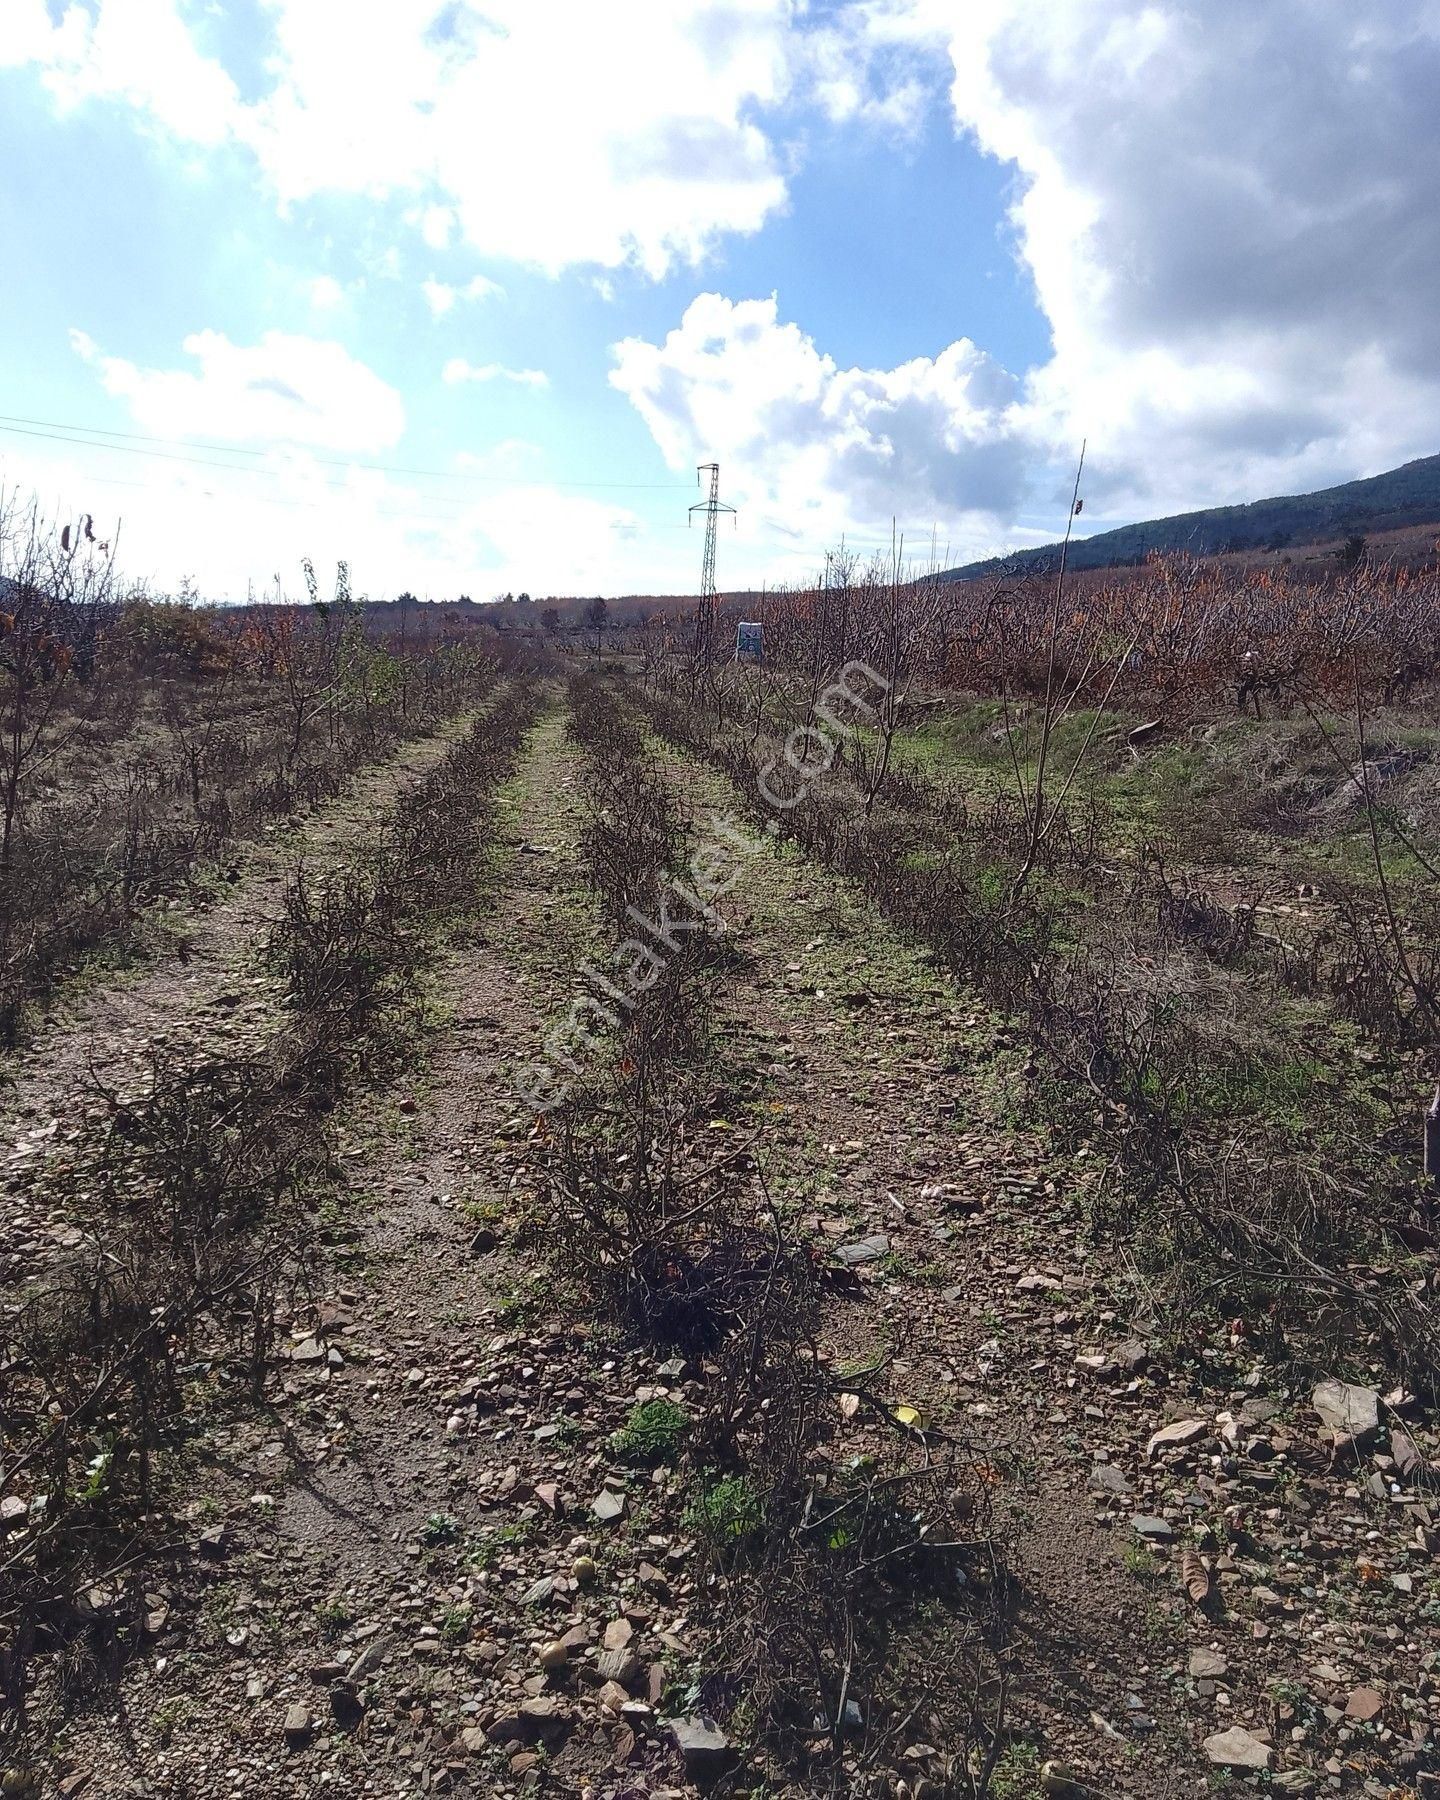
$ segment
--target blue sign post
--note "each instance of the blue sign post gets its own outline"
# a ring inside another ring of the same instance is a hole
[[[748,622],[742,621],[737,623],[736,660],[745,661],[763,662],[763,628],[761,622]]]

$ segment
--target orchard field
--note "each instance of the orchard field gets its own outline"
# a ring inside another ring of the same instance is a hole
[[[1424,1160],[1440,1007],[1438,579],[1364,559],[1284,574],[1165,563],[1122,574],[959,585],[836,560],[826,587],[766,596],[764,664],[727,661],[735,621],[513,632],[417,605],[394,622],[348,597],[220,612],[123,593],[108,551],[11,515],[5,547],[3,908],[6,1158],[0,1280],[0,1718],[7,1794],[552,1795],[1177,1796],[1236,1790],[1418,1796],[1436,1789],[1435,1179]]]

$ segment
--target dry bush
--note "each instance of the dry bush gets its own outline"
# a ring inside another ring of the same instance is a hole
[[[756,777],[779,750],[767,732],[711,732],[663,698],[645,705],[658,729],[722,767],[761,820],[779,824],[824,865],[849,876],[898,924],[912,930],[1002,1013],[1024,1022],[1035,1054],[1033,1098],[1054,1128],[1106,1152],[1113,1178],[1096,1222],[1128,1249],[1150,1301],[1187,1331],[1198,1316],[1259,1316],[1297,1358],[1320,1362],[1363,1333],[1413,1382],[1432,1383],[1436,1334],[1425,1273],[1402,1254],[1430,1231],[1414,1153],[1415,1121],[1401,1121],[1355,1060],[1352,1027],[1365,1032],[1401,1087],[1440,1047],[1435,901],[1409,892],[1402,918],[1375,888],[1332,883],[1320,923],[1263,928],[1256,904],[1224,905],[1149,851],[1111,868],[1094,808],[1062,806],[1042,837],[1031,878],[1020,891],[1012,878],[1025,853],[1026,811],[1005,796],[976,809],[945,790],[914,783],[867,811],[864,793],[837,768],[793,810],[777,815],[760,800]],[[1281,753],[1280,770],[1295,769],[1294,749]]]
[[[941,580],[933,569],[907,570],[883,555],[865,564],[845,553],[833,557],[826,584],[770,588],[763,602],[767,664],[796,678],[802,716],[828,672],[857,657],[903,684],[910,679],[1023,702],[1054,690],[1085,706],[1112,704],[1175,726],[1218,711],[1281,718],[1299,707],[1300,694],[1344,695],[1358,666],[1368,700],[1378,704],[1425,703],[1440,676],[1440,566],[1398,567],[1379,561],[1256,570],[1180,555],[1153,555],[1141,568],[1068,573],[1064,607],[1053,617],[1057,571],[1007,572],[968,581]],[[659,620],[641,646],[648,671],[669,674],[678,695],[695,701],[697,675],[671,622]],[[740,721],[725,692],[725,671],[712,671],[706,706]],[[718,626],[723,639],[733,632],[734,609]]]
[[[82,1141],[60,1198],[83,1224],[82,1240],[30,1299],[6,1316],[0,1336],[0,1459],[7,1493],[29,1500],[28,1516],[0,1539],[0,1686],[7,1734],[23,1737],[35,1668],[98,1666],[123,1643],[136,1644],[137,1569],[169,1527],[156,1461],[194,1429],[186,1365],[209,1369],[211,1404],[261,1396],[281,1302],[307,1285],[318,1236],[317,1202],[334,1184],[326,1114],[363,1065],[389,1045],[396,1017],[411,1003],[425,919],[471,902],[499,778],[512,764],[537,704],[533,690],[520,688],[505,708],[486,716],[408,801],[389,839],[367,865],[318,889],[297,876],[273,950],[287,979],[291,1011],[262,1054],[182,1064],[156,1059],[139,1095],[97,1090],[107,1109],[103,1128]]]
[[[711,942],[696,933],[611,1033],[608,1064],[594,1070],[536,1133],[537,1204],[530,1228],[554,1268],[637,1341],[691,1358],[703,1369],[698,1413],[688,1435],[694,1489],[688,1520],[705,1548],[719,1624],[697,1698],[707,1709],[740,1722],[761,1761],[833,1793],[895,1751],[916,1717],[915,1693],[943,1697],[946,1720],[935,1727],[944,1791],[970,1792],[971,1751],[983,1767],[1004,1697],[994,1651],[1004,1584],[978,1459],[944,1434],[902,1426],[870,1375],[840,1379],[819,1356],[823,1277],[810,1252],[790,1241],[767,1197],[751,1144],[713,1160],[703,1127],[705,1017],[717,968]],[[687,851],[687,834],[642,739],[613,694],[587,683],[574,693],[575,737],[587,751],[586,789],[592,809],[584,843],[605,924],[624,923],[627,908],[659,894]]]
[[[74,1209],[85,1221],[83,1240],[33,1298],[7,1318],[1,1340],[6,1490],[30,1497],[31,1514],[0,1548],[0,1619],[14,1734],[23,1732],[32,1660],[64,1652],[75,1665],[118,1643],[117,1632],[137,1603],[132,1570],[163,1534],[155,1460],[190,1428],[182,1368],[203,1355],[257,1395],[273,1340],[277,1299],[304,1276],[311,1230],[305,1195],[329,1170],[329,1152],[282,1052],[280,1058],[217,1060],[186,1068],[155,1059],[146,1092],[135,1098],[106,1093],[109,1115],[102,1135],[88,1144],[68,1180]]]
[[[498,662],[468,647],[424,642],[402,657],[369,642],[358,610],[345,604],[317,610],[281,609],[247,621],[124,595],[104,546],[62,533],[0,496],[0,833],[0,1043],[17,1042],[30,1007],[88,956],[127,947],[148,904],[159,897],[194,893],[230,842],[259,834],[269,821],[334,797],[363,765],[482,697],[496,682]]]

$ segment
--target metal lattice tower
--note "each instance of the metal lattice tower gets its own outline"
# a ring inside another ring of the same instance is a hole
[[[697,512],[705,515],[706,531],[702,565],[701,595],[697,618],[696,645],[697,657],[708,667],[712,660],[716,588],[715,577],[718,516],[722,513],[733,515],[737,509],[719,501],[719,463],[709,463],[697,466],[697,485],[702,484],[702,478],[707,471],[710,477],[708,498],[688,509],[692,520]]]

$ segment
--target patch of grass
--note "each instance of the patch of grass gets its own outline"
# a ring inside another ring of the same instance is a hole
[[[443,1616],[440,1628],[442,1638],[448,1643],[455,1644],[463,1642],[468,1638],[472,1614],[472,1610],[468,1604],[457,1604],[449,1607]]]
[[[1042,1761],[1039,1750],[1031,1744],[1015,1743],[1009,1746],[998,1760],[993,1771],[989,1790],[992,1800],[1042,1800],[1044,1791],[1040,1783]]]
[[[498,1562],[505,1549],[525,1543],[535,1534],[535,1523],[531,1520],[517,1520],[511,1523],[489,1531],[484,1535],[468,1539],[464,1558],[468,1565],[477,1569],[488,1569]]]
[[[623,1461],[655,1465],[672,1463],[676,1460],[690,1421],[687,1411],[675,1402],[663,1399],[653,1399],[633,1407],[623,1428],[613,1434],[610,1440],[611,1452]]]
[[[159,1703],[152,1712],[150,1723],[157,1740],[161,1746],[169,1746],[177,1729],[192,1713],[192,1704],[181,1696],[173,1696]]]
[[[1136,1579],[1149,1583],[1158,1582],[1164,1575],[1163,1566],[1151,1548],[1145,1543],[1133,1542],[1126,1545],[1122,1553],[1123,1567]]]
[[[498,1323],[515,1328],[522,1328],[536,1321],[541,1312],[542,1300],[539,1276],[532,1276],[501,1299],[495,1309],[495,1317]]]
[[[420,1532],[421,1542],[430,1547],[438,1547],[457,1542],[460,1535],[460,1523],[451,1515],[442,1511],[436,1511],[428,1516]]]
[[[339,1598],[331,1598],[317,1604],[315,1608],[315,1618],[322,1632],[327,1636],[337,1637],[353,1622],[354,1614],[347,1604]]]
[[[761,1532],[764,1522],[764,1502],[752,1483],[743,1476],[729,1476],[707,1482],[692,1499],[685,1512],[685,1525],[690,1531],[708,1538],[720,1549],[737,1550]]]

